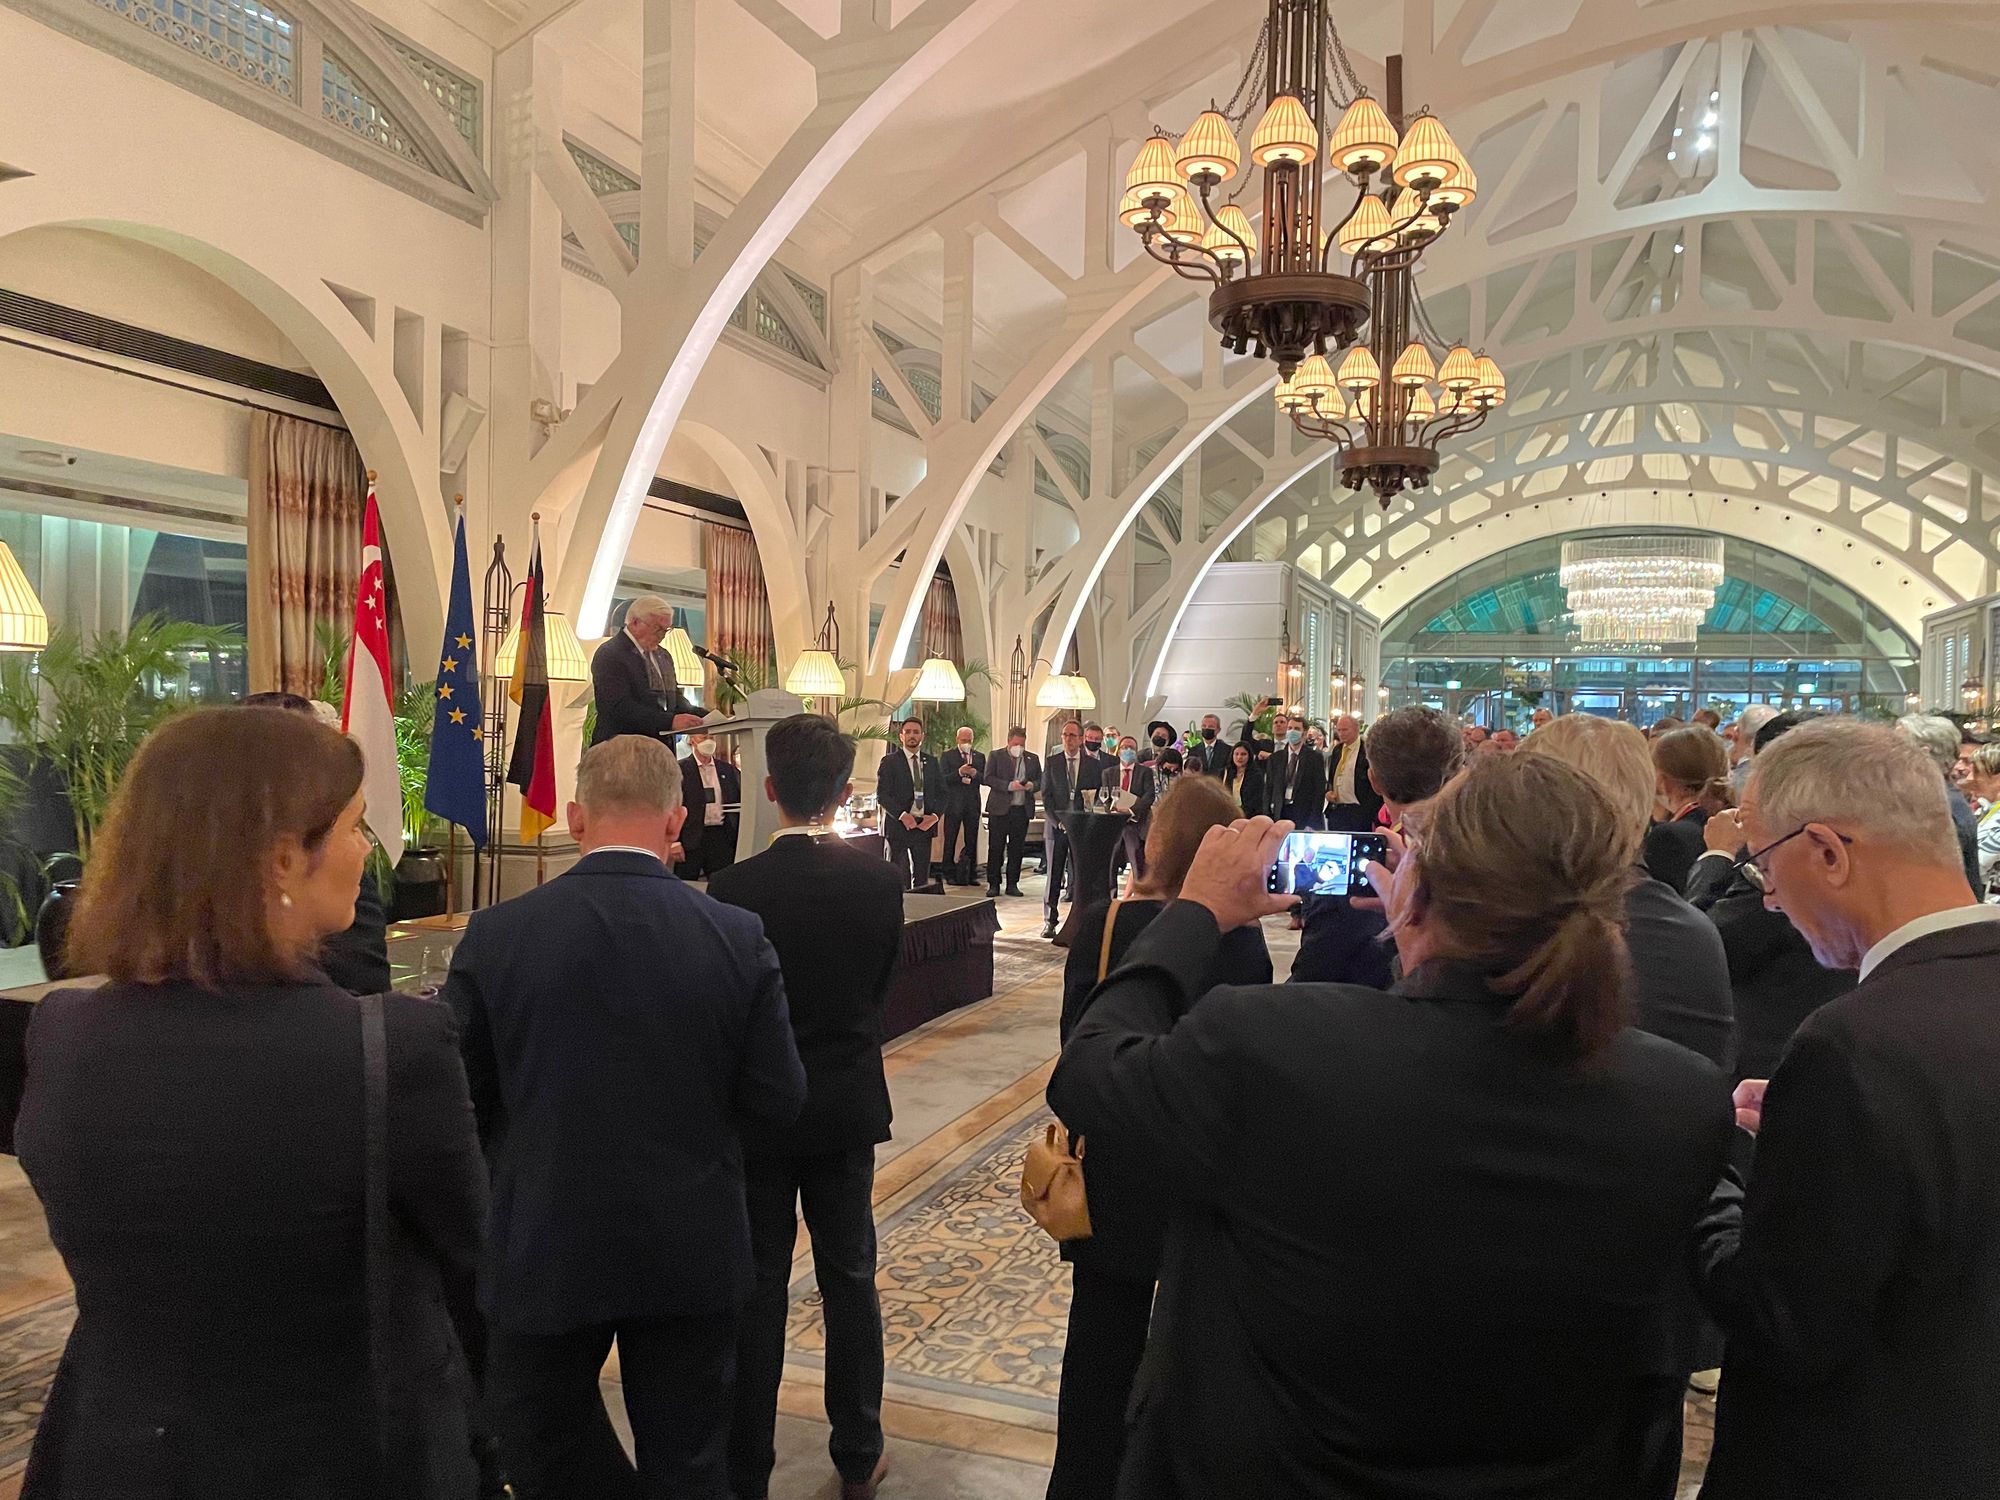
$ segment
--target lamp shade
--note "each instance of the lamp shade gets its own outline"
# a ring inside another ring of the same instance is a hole
[[[1128,189],[1120,203],[1119,218],[1127,227],[1135,230],[1154,218],[1154,209],[1145,201],[1150,195],[1149,189],[1143,188]]]
[[[1172,192],[1171,206],[1163,212],[1161,218],[1164,236],[1169,240],[1188,245],[1198,245],[1203,243],[1207,229],[1205,217],[1191,194],[1184,188],[1176,187]]]
[[[1374,171],[1394,158],[1399,144],[1398,132],[1378,103],[1364,94],[1346,109],[1328,145],[1329,157],[1343,172]]]
[[[1301,362],[1291,381],[1292,391],[1310,405],[1321,399],[1330,398],[1336,388],[1336,379],[1331,365],[1323,355],[1313,354]]]
[[[1357,391],[1374,388],[1382,381],[1380,367],[1371,350],[1365,345],[1358,344],[1350,350],[1339,369],[1338,384],[1344,388]]]
[[[1450,392],[1463,392],[1471,389],[1478,384],[1479,376],[1476,359],[1469,349],[1461,345],[1453,348],[1447,356],[1438,374],[1438,383]]]
[[[1436,416],[1436,407],[1433,399],[1427,388],[1420,386],[1410,390],[1405,408],[1405,419],[1412,422],[1427,422]]]
[[[1470,165],[1462,159],[1451,180],[1444,186],[1433,191],[1430,201],[1435,205],[1449,205],[1459,207],[1469,204],[1476,198],[1478,187],[1476,175]]]
[[[1287,413],[1310,411],[1314,403],[1311,396],[1298,390],[1295,376],[1291,378],[1281,378],[1275,390],[1275,400],[1280,411]]]
[[[1378,242],[1371,248],[1384,251],[1391,248],[1388,238],[1392,224],[1387,207],[1379,196],[1371,193],[1363,197],[1352,216],[1336,233],[1336,242],[1341,251],[1350,256],[1357,254],[1372,241]]]
[[[1287,164],[1307,165],[1315,159],[1319,144],[1319,132],[1299,99],[1291,95],[1280,95],[1272,100],[1252,138],[1252,159],[1260,166]]]
[[[589,680],[590,675],[588,657],[565,614],[546,609],[543,614],[546,635],[545,652],[548,678],[552,682],[573,682]],[[511,676],[515,669],[521,627],[517,622],[504,639],[496,656],[495,671],[499,676]]]
[[[39,651],[48,644],[48,618],[42,605],[10,547],[0,541],[0,651]]]
[[[917,681],[910,695],[913,701],[936,702],[964,702],[966,697],[964,682],[957,667],[947,659],[935,656],[924,661]]]
[[[1422,387],[1436,377],[1436,367],[1429,351],[1421,342],[1411,341],[1393,364],[1392,377],[1395,384],[1413,388]]]
[[[1505,395],[1505,378],[1497,363],[1489,356],[1481,354],[1476,361],[1478,380],[1471,389],[1474,396],[1486,399],[1496,405],[1504,403]]]
[[[1240,265],[1257,254],[1258,244],[1256,233],[1244,211],[1235,204],[1226,204],[1216,213],[1216,222],[1202,238],[1202,248],[1220,260],[1228,260]]]
[[[666,633],[659,646],[668,654],[673,663],[678,681],[681,685],[701,682],[703,675],[702,663],[695,653],[693,642],[685,628],[676,625]]]
[[[1078,711],[1087,712],[1097,709],[1098,704],[1094,691],[1086,678],[1080,674],[1074,674],[1070,677]]]
[[[847,690],[846,679],[838,661],[830,651],[813,648],[802,651],[786,676],[784,683],[785,690],[801,697],[844,697]]]
[[[1180,143],[1175,155],[1175,166],[1182,176],[1193,183],[1209,178],[1212,184],[1226,182],[1233,178],[1240,166],[1240,149],[1228,121],[1217,111],[1209,110],[1199,116]]]
[[[1414,243],[1432,238],[1442,232],[1443,224],[1428,208],[1415,189],[1405,189],[1398,197],[1391,214],[1392,221],[1400,227],[1400,238],[1407,243]]]
[[[1433,115],[1421,114],[1411,124],[1400,143],[1392,170],[1393,181],[1404,188],[1424,183],[1433,188],[1444,186],[1453,180],[1464,159],[1442,123]]]
[[[1181,186],[1181,179],[1175,167],[1173,143],[1164,136],[1153,136],[1146,141],[1128,174],[1127,189],[1148,194],[1169,194]]]

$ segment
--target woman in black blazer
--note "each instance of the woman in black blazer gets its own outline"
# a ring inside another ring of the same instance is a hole
[[[1176,900],[1132,945],[1065,1045],[1048,1096],[1071,1131],[1133,1143],[1137,1169],[1170,1195],[1172,1211],[1151,1335],[1133,1399],[1121,1500],[1208,1500],[1219,1495],[1430,1500],[1604,1500],[1621,1495],[1614,1445],[1698,1215],[1721,1172],[1735,1122],[1727,1088],[1714,1065],[1674,1044],[1626,1027],[1622,926],[1630,844],[1605,793],[1551,756],[1484,756],[1442,792],[1394,874],[1375,868],[1406,974],[1390,994],[1335,983],[1199,990],[1226,933],[1290,905],[1265,887],[1285,826],[1259,821],[1209,835]]]
[[[1111,1500],[1125,1444],[1125,1408],[1143,1355],[1167,1223],[1163,1196],[1147,1188],[1126,1144],[1114,1133],[1090,1138],[1084,1153],[1084,1172],[1093,1230],[1091,1238],[1064,1242],[1061,1256],[1072,1264],[1072,1290],[1058,1420],[1058,1441],[1048,1500]],[[1119,963],[1125,951],[1174,898],[1207,830],[1229,824],[1242,815],[1230,793],[1212,777],[1185,777],[1156,804],[1146,845],[1147,864],[1129,899],[1097,903],[1079,916],[1066,961],[1060,1035],[1065,1042],[1087,1010],[1099,979]],[[1273,968],[1261,929],[1252,925],[1225,934],[1201,986],[1270,984]]]
[[[1653,824],[1647,833],[1642,859],[1651,876],[1679,892],[1685,889],[1692,866],[1705,850],[1704,825],[1712,814],[1733,805],[1726,745],[1713,731],[1697,724],[1668,731],[1651,745],[1663,818]]]
[[[153,733],[127,772],[93,852],[69,943],[81,972],[109,974],[102,988],[57,991],[42,1002],[28,1032],[28,1079],[17,1131],[18,1150],[74,1284],[78,1312],[29,1461],[24,1500],[333,1500],[338,1497],[470,1500],[480,1484],[469,1432],[468,1358],[481,1353],[472,1284],[486,1190],[451,1014],[441,1002],[404,996],[362,1001],[329,983],[312,960],[322,940],[349,927],[369,839],[362,828],[361,753],[340,733],[283,710],[228,708],[187,713]],[[364,1011],[377,1004],[385,1026],[380,1125],[386,1214],[373,1221],[385,1253],[369,1276],[368,1144],[371,1128]]]
[[[1264,773],[1251,744],[1239,743],[1230,747],[1230,761],[1220,772],[1220,782],[1237,804],[1243,816],[1256,816],[1263,808]]]

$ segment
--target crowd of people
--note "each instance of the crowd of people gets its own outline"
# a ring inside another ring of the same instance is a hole
[[[803,1217],[824,1312],[828,1454],[843,1500],[872,1500],[887,1473],[873,1191],[876,1147],[891,1135],[881,1015],[930,819],[951,819],[949,868],[972,879],[983,812],[991,886],[1014,891],[1034,806],[1122,813],[1130,884],[1073,916],[1048,1104],[1077,1142],[1092,1232],[1063,1242],[1071,1289],[1051,1500],[1164,1500],[1213,1495],[1668,1500],[1679,1486],[1683,1395],[1698,1372],[1721,1368],[1709,1500],[1895,1500],[1992,1494],[2000,1457],[2000,1037],[2000,906],[1982,903],[2000,751],[1921,715],[1894,725],[1776,711],[1661,728],[1538,712],[1519,738],[1411,706],[1313,742],[1295,720],[1228,742],[1210,715],[1188,745],[1067,722],[1045,761],[1016,726],[1001,747],[930,754],[910,724],[883,763],[894,865],[820,833],[852,793],[855,741],[812,714],[770,728],[765,786],[783,827],[770,847],[709,871],[706,891],[676,878],[723,786],[647,733],[611,735],[585,751],[568,820],[582,859],[539,889],[473,915],[438,995],[354,993],[322,967],[355,932],[367,850],[359,751],[294,703],[183,714],[141,747],[102,829],[69,938],[76,967],[108,982],[51,994],[35,1014],[16,1146],[75,1285],[78,1310],[22,1489],[28,1500],[134,1497],[681,1497],[765,1500],[771,1481],[794,1253]],[[1380,834],[1365,893],[1310,897],[1291,975],[1277,984],[1263,924],[1300,906],[1269,879],[1293,825]],[[614,1347],[632,1451],[618,1438],[599,1383]]]

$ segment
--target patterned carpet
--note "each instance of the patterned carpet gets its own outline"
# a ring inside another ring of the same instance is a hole
[[[11,1474],[25,1464],[34,1433],[44,1407],[47,1391],[76,1313],[73,1297],[65,1294],[16,1311],[0,1321],[0,1475]]]

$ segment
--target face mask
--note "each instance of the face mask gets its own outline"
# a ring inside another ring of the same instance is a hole
[[[973,749],[973,745],[971,741],[962,741],[958,743],[957,748],[961,753],[969,752]]]
[[[1295,729],[1287,731],[1285,739],[1288,745],[1296,745],[1300,743],[1302,739],[1302,735],[1300,731]]]
[[[1084,743],[1087,750],[1094,754],[1101,752],[1103,742],[1100,740],[1086,740]]]
[[[1123,764],[1130,765],[1137,761],[1137,751],[1133,748],[1121,749],[1119,758]]]
[[[717,750],[717,743],[710,738],[697,743],[695,748],[698,755],[707,759],[713,759]]]
[[[1212,743],[1218,738],[1218,731],[1213,729],[1203,728],[1201,732],[1201,738],[1206,742]]]
[[[1153,738],[1152,743],[1156,749],[1165,749],[1169,742],[1166,738],[1157,736]]]

